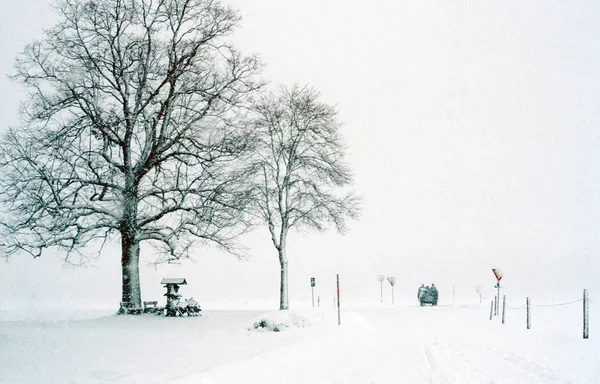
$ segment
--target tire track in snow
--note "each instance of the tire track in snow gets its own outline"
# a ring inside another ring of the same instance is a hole
[[[426,371],[424,374],[430,384],[449,384],[454,382],[448,378],[443,366],[441,368],[440,363],[444,359],[439,359],[436,355],[440,355],[435,351],[439,344],[439,340],[437,336],[436,328],[437,324],[432,324],[430,317],[431,313],[423,311],[420,323],[421,326],[419,331],[421,340],[423,340],[422,347],[425,362],[424,366]]]
[[[430,348],[425,344],[423,351],[426,360],[428,364],[428,368],[430,371],[428,375],[428,379],[429,383],[434,384],[449,384],[450,382],[440,369],[432,353]]]
[[[500,372],[511,372],[513,379],[512,383],[574,383],[574,381],[565,379],[557,372],[549,367],[511,351],[497,344],[481,338],[481,335],[463,328],[460,338],[456,340],[449,339],[444,345],[448,352],[461,358],[455,360],[468,369],[461,368],[459,371],[465,374],[470,370],[473,374],[472,378],[480,377],[480,381],[467,381],[457,380],[453,382],[470,382],[474,383],[483,382],[486,376],[489,383],[497,383],[495,375],[506,376]],[[477,368],[486,366],[486,361],[496,361],[491,370],[488,362],[488,370]]]
[[[462,327],[459,329],[452,318],[446,318],[447,309],[439,308],[433,308],[428,312],[424,313],[421,322],[421,327],[423,343],[423,349],[427,364],[431,370],[428,381],[433,384],[468,384],[497,383],[487,370],[480,368],[486,364],[477,364],[478,359],[484,355],[478,347],[476,338],[463,338]],[[448,328],[454,328],[457,332],[448,332]],[[475,341],[475,343],[468,342]]]
[[[512,352],[510,352],[503,348],[495,344],[486,341],[486,348],[496,355],[502,360],[534,374],[540,378],[545,383],[572,383],[574,381],[561,378],[560,375],[551,368]]]

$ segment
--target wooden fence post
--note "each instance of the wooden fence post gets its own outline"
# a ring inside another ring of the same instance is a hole
[[[588,289],[584,289],[583,300],[583,336],[584,340],[589,338],[589,293]]]
[[[503,295],[502,313],[502,324],[506,323],[505,322],[506,303],[506,297],[507,296]]]
[[[530,329],[530,299],[528,296],[526,299],[527,318],[527,329]]]

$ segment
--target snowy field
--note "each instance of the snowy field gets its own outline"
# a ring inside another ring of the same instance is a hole
[[[58,316],[39,313],[27,320],[12,320],[7,312],[2,313],[0,324],[0,383],[165,383],[170,384],[207,383],[600,383],[600,336],[594,332],[596,316],[592,306],[590,339],[583,341],[581,303],[566,306],[533,308],[531,330],[525,328],[525,308],[507,311],[506,324],[502,325],[498,316],[489,321],[489,307],[482,305],[423,307],[402,304],[392,308],[358,308],[342,311],[342,325],[338,327],[335,309],[303,309],[284,313],[246,310],[204,311],[202,317],[167,318],[154,315],[119,317],[107,313],[90,311]],[[267,328],[253,328],[261,319]]]

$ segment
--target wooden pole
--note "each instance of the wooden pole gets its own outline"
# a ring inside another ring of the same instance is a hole
[[[506,298],[504,294],[503,296],[502,313],[502,324],[505,324],[505,320],[506,304]]]
[[[589,293],[588,289],[584,289],[583,302],[583,338],[588,340],[589,336]]]
[[[494,301],[492,299],[490,309],[490,320],[492,320],[493,309],[494,305]]]
[[[341,323],[340,310],[340,289],[339,278],[339,274],[336,275],[337,285],[337,305],[338,321],[338,325],[342,324]]]
[[[526,311],[527,315],[526,317],[527,325],[527,329],[530,329],[531,322],[530,315],[530,299],[528,296],[526,299]]]

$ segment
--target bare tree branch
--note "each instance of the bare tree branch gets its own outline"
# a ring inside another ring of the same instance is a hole
[[[14,78],[28,90],[28,98],[22,107],[22,126],[8,130],[2,143],[0,192],[7,214],[2,223],[8,254],[24,251],[38,257],[45,248],[58,247],[67,251],[65,259],[77,263],[78,250],[91,241],[117,235],[122,239],[123,301],[139,305],[139,281],[136,284],[140,241],[147,241],[159,245],[167,259],[187,257],[192,245],[199,240],[216,243],[229,251],[238,252],[234,240],[245,228],[242,215],[244,199],[233,189],[237,161],[249,142],[240,111],[249,96],[263,84],[255,79],[261,66],[256,57],[242,55],[224,41],[241,20],[234,10],[214,0],[64,0],[59,4],[60,22],[46,32],[44,39],[30,44],[16,61]]]
[[[310,88],[295,86],[290,88],[282,88],[279,93],[264,94],[254,104],[254,131],[256,147],[246,169],[251,181],[252,213],[268,226],[272,242],[278,253],[281,267],[280,309],[288,309],[287,290],[287,268],[286,241],[290,229],[296,227],[323,230],[332,225],[340,232],[345,231],[347,218],[358,218],[360,198],[346,190],[352,182],[351,170],[343,161],[345,149],[339,134],[339,122],[334,108],[318,101],[319,94]]]

